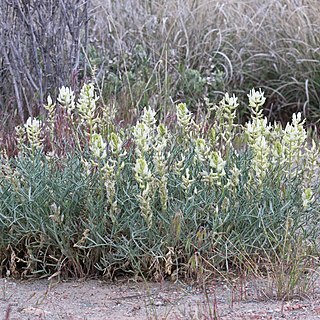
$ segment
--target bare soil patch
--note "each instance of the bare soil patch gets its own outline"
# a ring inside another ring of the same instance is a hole
[[[235,282],[233,286],[227,285],[222,282],[207,286],[205,290],[195,286],[181,283],[164,282],[160,283],[123,281],[114,283],[97,280],[82,280],[54,283],[46,280],[19,281],[11,279],[0,279],[0,319],[11,320],[43,319],[98,320],[104,319],[121,320],[129,319],[133,320],[154,319],[320,319],[320,290],[316,290],[309,296],[299,297],[289,301],[281,301],[273,299],[273,294],[264,281],[256,280]]]

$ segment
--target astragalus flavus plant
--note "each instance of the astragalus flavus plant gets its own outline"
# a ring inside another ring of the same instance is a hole
[[[208,105],[207,113],[197,121],[184,103],[178,104],[175,113],[176,122],[165,120],[173,117],[158,118],[156,111],[149,107],[145,108],[134,126],[120,127],[112,117],[104,118],[104,114],[113,114],[108,106],[101,105],[92,84],[85,84],[78,97],[68,88],[61,88],[57,101],[47,98],[47,118],[29,119],[25,125],[16,128],[16,149],[11,155],[6,148],[1,148],[0,175],[0,230],[1,268],[25,274],[62,274],[79,276],[100,272],[109,277],[125,273],[157,278],[169,275],[174,278],[197,274],[200,269],[210,272],[252,267],[253,263],[280,257],[288,243],[292,247],[298,238],[312,247],[318,234],[319,190],[317,182],[317,171],[319,155],[317,139],[308,138],[301,113],[294,114],[291,122],[284,126],[269,123],[263,116],[262,109],[265,99],[262,91],[250,90],[248,103],[252,118],[243,126],[236,123],[238,103],[236,96],[226,94],[217,106]],[[170,255],[170,269],[167,263]]]

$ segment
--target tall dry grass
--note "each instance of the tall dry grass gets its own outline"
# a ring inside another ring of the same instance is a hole
[[[107,92],[106,97],[110,100],[110,87],[114,87],[112,98],[127,111],[134,113],[136,108],[146,104],[163,108],[172,105],[172,100],[185,100],[192,103],[194,109],[204,106],[204,96],[212,97],[226,91],[233,91],[240,95],[253,86],[263,87],[268,96],[265,113],[270,117],[286,121],[294,111],[303,110],[304,114],[315,121],[319,115],[319,96],[320,82],[319,63],[320,6],[317,0],[266,0],[220,1],[190,0],[154,1],[128,0],[110,1],[93,0],[93,34],[92,43],[94,54],[89,54],[91,63],[97,67],[97,78],[102,84],[102,89]]]

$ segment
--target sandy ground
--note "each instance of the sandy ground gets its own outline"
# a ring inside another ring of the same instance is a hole
[[[320,290],[316,287],[312,295],[302,297],[289,301],[278,301],[272,299],[272,290],[265,287],[258,281],[236,283],[232,286],[221,283],[209,286],[205,290],[181,283],[175,284],[171,282],[155,283],[139,283],[126,280],[115,283],[96,280],[82,280],[53,283],[47,280],[20,281],[1,278],[0,283],[0,319],[10,320],[45,319],[95,320],[108,319],[115,320],[172,319],[305,319],[320,319]]]

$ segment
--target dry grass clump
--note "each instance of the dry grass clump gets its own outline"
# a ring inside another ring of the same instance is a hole
[[[319,60],[320,8],[316,0],[264,1],[251,0],[237,1],[190,1],[139,1],[121,0],[116,2],[95,0],[93,13],[94,21],[94,38],[92,38],[92,50],[89,56],[91,63],[97,67],[97,76],[106,98],[112,97],[125,110],[134,113],[136,108],[149,104],[162,110],[172,105],[172,100],[188,101],[194,110],[204,106],[204,97],[216,97],[218,93],[232,90],[241,95],[254,85],[264,88],[268,97],[265,113],[271,118],[278,118],[285,122],[290,119],[292,112],[299,110],[313,120],[318,114],[317,110],[319,103],[318,91],[320,82],[318,70]],[[247,112],[243,107],[241,114]]]

